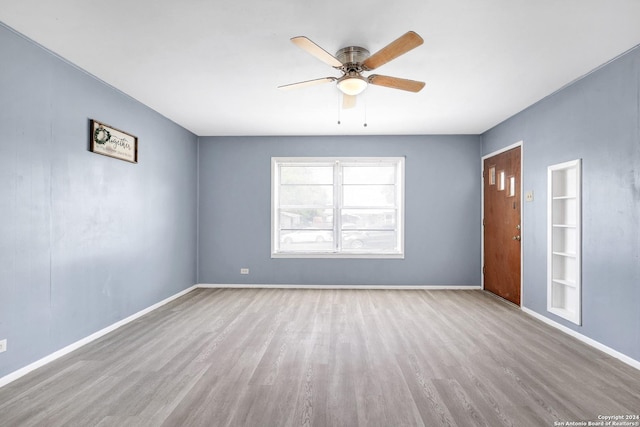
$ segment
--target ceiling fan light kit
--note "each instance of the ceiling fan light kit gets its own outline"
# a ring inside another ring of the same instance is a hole
[[[302,36],[291,38],[292,42],[315,57],[342,72],[341,78],[328,77],[279,86],[280,89],[293,89],[328,82],[336,81],[338,89],[343,93],[343,108],[352,108],[355,104],[355,96],[363,92],[369,84],[376,85],[413,92],[418,92],[426,85],[422,82],[381,75],[362,76],[363,72],[373,70],[415,48],[423,43],[423,39],[415,32],[409,31],[371,56],[368,50],[359,46],[351,46],[340,49],[334,57],[325,50],[306,37]]]
[[[368,85],[368,81],[363,77],[358,75],[359,76],[344,76],[337,81],[337,85],[341,92],[345,94],[354,96],[360,94],[366,89]]]

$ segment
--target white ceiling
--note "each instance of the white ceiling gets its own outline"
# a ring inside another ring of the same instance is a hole
[[[640,0],[349,0],[56,0],[0,0],[0,21],[199,135],[479,134],[640,43]],[[344,46],[359,45],[373,53],[411,29],[422,36],[426,43],[374,71],[379,74],[425,81],[427,86],[417,94],[371,85],[359,99],[356,109],[339,112],[339,93],[334,83],[288,91],[276,90],[279,85],[328,76],[338,77],[340,73],[289,42],[290,37],[305,35],[332,54]]]

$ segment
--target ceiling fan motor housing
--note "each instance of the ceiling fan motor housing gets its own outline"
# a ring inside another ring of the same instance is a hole
[[[354,71],[358,73],[363,71],[361,64],[364,61],[370,56],[370,52],[366,49],[362,47],[356,46],[351,46],[340,49],[336,54],[336,58],[344,65],[341,68],[347,75],[349,71]]]

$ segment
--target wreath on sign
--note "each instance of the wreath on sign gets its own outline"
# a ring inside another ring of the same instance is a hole
[[[95,131],[93,137],[94,135],[94,141],[98,144],[106,144],[110,139],[111,135],[109,131],[101,126],[99,126]]]

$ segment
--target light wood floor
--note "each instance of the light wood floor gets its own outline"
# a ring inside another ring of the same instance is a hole
[[[556,421],[597,421],[599,415],[640,414],[640,372],[540,322],[483,291],[358,290],[199,289],[0,389],[0,426],[232,426],[553,426]]]

